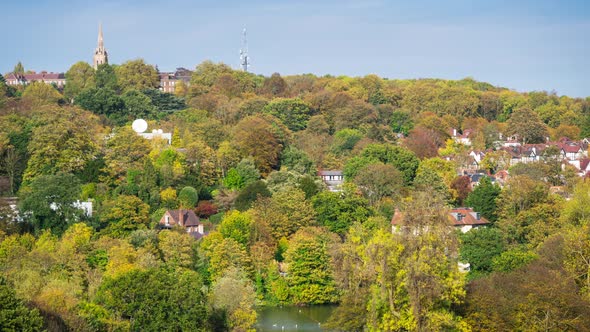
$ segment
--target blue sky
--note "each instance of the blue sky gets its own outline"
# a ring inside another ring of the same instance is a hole
[[[577,97],[590,96],[590,5],[580,0],[549,1],[545,0],[509,1],[426,0],[406,1],[369,0],[365,1],[313,1],[253,0],[249,1],[145,0],[97,0],[93,1],[35,0],[2,1],[0,5],[3,21],[3,32],[1,36],[0,73],[9,72],[19,60],[30,70],[65,71],[78,60],[91,61],[96,42],[98,21],[103,23],[104,36],[111,63],[119,63],[140,57],[164,70],[185,67],[192,69],[199,63],[207,59],[238,67],[242,28],[247,27],[252,72],[268,75],[277,71],[283,75],[305,73],[360,76],[372,73],[389,78],[422,78],[431,77],[453,79],[468,77],[521,91],[544,90]]]

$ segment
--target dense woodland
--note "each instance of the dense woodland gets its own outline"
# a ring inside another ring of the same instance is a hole
[[[374,75],[359,77],[256,75],[207,61],[197,66],[188,85],[179,82],[173,95],[159,91],[158,71],[140,59],[117,65],[101,65],[96,71],[84,61],[75,64],[66,72],[67,83],[63,92],[42,82],[11,88],[0,79],[0,168],[5,196],[18,196],[19,221],[5,202],[0,208],[0,323],[3,330],[50,331],[253,331],[259,306],[339,304],[327,325],[338,331],[590,331],[590,184],[559,163],[546,162],[517,165],[509,169],[511,177],[503,188],[485,179],[473,190],[458,172],[457,161],[471,149],[450,139],[449,129],[474,130],[473,149],[490,149],[500,133],[518,136],[531,143],[564,137],[575,139],[590,136],[590,99],[577,99],[544,92],[519,93],[468,78],[457,81],[430,79],[408,80],[385,79]],[[167,209],[192,209],[206,224],[207,235],[196,241],[182,229],[158,230],[157,223]],[[452,206],[471,206],[492,222],[490,226],[462,234],[449,226],[446,211]],[[146,118],[150,128],[173,133],[172,145],[162,140],[146,140],[130,129],[132,120]],[[329,192],[317,175],[317,170],[343,170],[347,180],[341,192]],[[390,222],[396,208],[404,212],[402,231],[392,234]],[[71,203],[91,199],[95,212],[90,218]],[[486,168],[493,173],[502,167],[490,157]],[[459,260],[472,264],[469,273],[459,272]],[[560,196],[549,191],[550,185],[563,188]]]

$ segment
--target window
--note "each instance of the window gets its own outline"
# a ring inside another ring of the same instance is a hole
[[[165,215],[165,225],[168,226],[170,225],[169,220],[169,216],[167,215]]]

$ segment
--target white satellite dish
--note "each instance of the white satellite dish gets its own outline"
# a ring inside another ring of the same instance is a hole
[[[146,121],[142,119],[136,119],[132,124],[132,128],[135,132],[140,133],[142,133],[146,131],[148,127],[148,125]]]

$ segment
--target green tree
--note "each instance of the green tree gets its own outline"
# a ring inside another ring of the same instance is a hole
[[[159,78],[158,73],[154,67],[145,63],[143,59],[137,59],[128,61],[115,68],[118,83],[123,91],[136,90],[141,91],[146,89],[159,88]]]
[[[256,181],[260,178],[260,173],[256,167],[254,161],[251,159],[247,158],[241,160],[236,166],[236,167],[229,170],[225,179],[224,180],[224,185],[231,189],[241,189],[252,183]]]
[[[321,192],[312,198],[313,207],[317,215],[318,224],[327,227],[329,230],[342,236],[347,232],[349,227],[355,222],[364,222],[367,218],[373,214],[366,199],[359,195],[352,188],[345,188],[343,193],[328,192],[328,191]]]
[[[115,72],[114,66],[107,64],[102,64],[98,66],[95,75],[95,82],[96,88],[103,89],[108,89],[112,91],[119,92],[120,88],[118,82],[117,76]]]
[[[357,174],[352,170],[346,171],[350,168],[349,165],[353,165],[362,159],[364,166],[370,163],[379,162],[392,165],[402,173],[405,185],[410,185],[415,177],[420,161],[413,152],[405,148],[397,146],[382,144],[370,144],[362,151],[360,156],[352,158],[346,164],[344,171],[347,178],[353,178]],[[356,168],[357,173],[362,166]]]
[[[296,131],[305,129],[308,121],[311,116],[311,111],[309,106],[303,101],[299,99],[292,99],[278,98],[273,100],[264,107],[263,111],[278,118],[292,131]]]
[[[226,312],[228,317],[228,324],[231,331],[242,331],[255,332],[254,326],[257,316],[254,306],[256,297],[254,288],[251,281],[240,270],[231,268],[226,271],[222,277],[213,284],[212,289],[212,304],[213,308]]]
[[[25,70],[24,67],[20,61],[14,66],[13,73],[16,75],[23,75],[25,74]]]
[[[83,61],[80,61],[71,66],[65,74],[66,80],[66,85],[64,89],[64,96],[71,100],[75,99],[79,93],[86,89],[93,88],[95,85],[94,79],[95,71],[89,64]]]
[[[80,92],[74,102],[81,107],[98,115],[103,115],[111,119],[117,123],[122,124],[117,122],[121,120],[121,113],[123,113],[125,108],[124,100],[113,90],[109,88],[90,88]]]
[[[280,165],[288,170],[294,171],[303,174],[311,174],[315,175],[316,172],[315,167],[313,162],[307,154],[303,151],[289,144],[282,152],[280,158]]]
[[[96,297],[98,303],[108,310],[115,316],[129,321],[131,331],[155,331],[207,331],[207,318],[208,314],[206,297],[202,290],[203,285],[200,276],[195,272],[182,269],[170,271],[163,269],[151,269],[146,271],[133,270],[113,279],[106,279],[99,288]]]
[[[501,189],[498,185],[492,183],[488,177],[483,177],[475,188],[467,197],[465,201],[465,205],[472,208],[476,211],[481,213],[481,215],[493,223],[497,221],[498,217],[496,212],[497,208],[496,198],[500,195]]]
[[[261,180],[259,180],[251,183],[242,190],[240,192],[237,196],[235,200],[235,208],[240,211],[244,211],[248,210],[257,199],[265,197],[270,197],[271,193],[268,188],[265,182]]]
[[[194,188],[189,186],[185,186],[187,187],[182,188],[179,194],[178,195],[178,199],[181,208],[193,209],[196,206],[199,199],[198,195],[198,191]]]
[[[339,296],[330,262],[329,249],[332,244],[337,241],[326,229],[315,227],[305,227],[296,232],[289,242],[289,247],[285,254],[285,261],[289,266],[288,270],[287,281],[291,290],[291,296],[293,304],[314,304],[333,303],[337,301]]]
[[[36,81],[31,83],[27,86],[23,92],[22,97],[23,101],[30,103],[32,107],[39,107],[45,105],[54,105],[58,103],[62,98],[62,96],[52,85],[41,82]]]
[[[125,108],[125,112],[121,114],[112,114],[111,118],[117,122],[115,123],[122,124],[132,121],[139,118],[150,119],[156,119],[158,110],[152,103],[152,101],[149,97],[137,90],[129,89],[121,96]]]
[[[492,272],[492,267],[493,259],[501,254],[505,249],[506,244],[502,232],[495,228],[477,228],[461,235],[460,258],[462,262],[470,264],[470,274],[476,276],[480,274],[486,274]]]
[[[361,132],[356,129],[352,129],[347,128],[337,131],[334,135],[334,139],[332,143],[331,149],[334,153],[339,154],[344,154],[350,152],[354,147],[358,141],[360,141],[363,136]]]
[[[249,245],[251,228],[252,224],[252,219],[247,213],[234,210],[230,212],[225,214],[221,223],[219,227],[219,231],[224,238],[231,238],[241,245],[246,249]]]
[[[75,223],[81,218],[83,211],[73,206],[73,204],[80,196],[80,184],[78,179],[74,175],[61,173],[54,175],[42,175],[37,177],[26,187],[21,189],[20,196],[21,199],[20,208],[26,218],[32,225],[36,233],[49,228],[55,234],[61,234],[67,229],[69,225]]]
[[[3,276],[0,280],[0,303],[3,303],[0,307],[0,326],[3,331],[25,331],[30,332],[39,331],[43,331],[43,320],[37,309],[31,309],[27,307],[23,301],[17,298],[13,287],[9,286]]]

